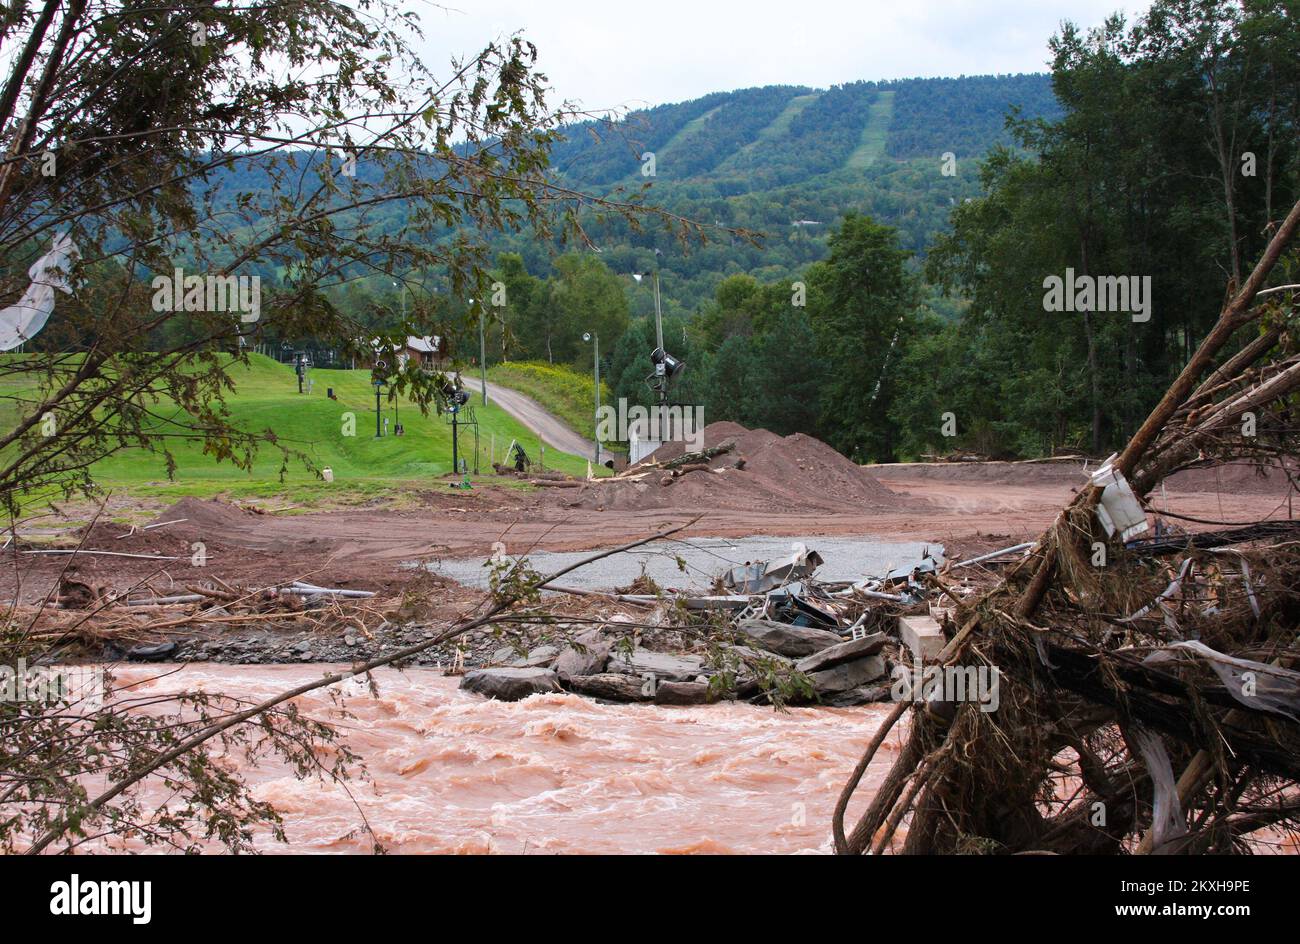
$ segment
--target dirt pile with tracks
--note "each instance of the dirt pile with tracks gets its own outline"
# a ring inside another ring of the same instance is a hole
[[[897,509],[906,501],[874,478],[871,474],[819,440],[801,433],[782,437],[765,429],[751,430],[733,422],[716,422],[703,430],[703,447],[714,447],[730,441],[735,448],[712,458],[706,468],[673,476],[658,466],[683,455],[687,447],[681,443],[666,443],[641,464],[629,470],[624,477],[585,484],[568,502],[573,507],[635,511],[674,507],[703,509],[807,511],[850,511]]]

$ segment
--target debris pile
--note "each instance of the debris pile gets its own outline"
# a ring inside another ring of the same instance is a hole
[[[717,593],[703,595],[639,586],[638,592],[609,593],[608,600],[642,608],[641,615],[597,622],[575,636],[541,634],[530,646],[504,647],[494,654],[493,664],[466,673],[461,688],[492,698],[515,701],[541,692],[566,691],[606,701],[698,706],[723,699],[845,707],[890,699],[902,666],[906,676],[921,659],[932,658],[943,641],[934,613],[942,616],[948,611],[936,603],[946,594],[959,601],[992,581],[992,567],[1022,558],[1029,545],[1022,544],[965,561],[949,561],[927,552],[903,567],[855,582],[821,582],[814,575],[823,558],[816,551],[799,546],[786,558],[737,566],[717,575]],[[591,598],[606,595],[546,584],[550,588]]]
[[[109,658],[136,661],[160,661],[176,658],[196,634],[223,635],[255,625],[303,628],[319,633],[342,627],[365,632],[366,623],[377,625],[383,622],[382,612],[372,599],[377,595],[371,591],[323,587],[303,581],[292,581],[282,586],[234,586],[214,576],[175,587],[163,594],[146,585],[124,595],[67,575],[60,580],[54,607],[17,606],[15,615],[33,627],[32,638],[42,638],[61,645],[78,643]]]
[[[844,786],[832,821],[836,848],[840,853],[1234,853],[1296,844],[1300,822],[1300,528],[1285,499],[1268,522],[1208,522],[1221,530],[1191,535],[1150,528],[1160,484],[1176,474],[1214,476],[1222,469],[1250,464],[1291,480],[1299,447],[1292,412],[1300,377],[1294,330],[1298,298],[1295,284],[1264,290],[1265,280],[1300,223],[1300,202],[1279,226],[1263,257],[1161,401],[1102,475],[1085,484],[1024,560],[988,591],[958,602],[946,622],[942,648],[927,667],[948,677],[983,672],[999,682],[996,711],[942,686],[928,697],[897,704]],[[847,829],[844,814],[866,770],[893,726],[911,711],[903,744],[863,815]]]

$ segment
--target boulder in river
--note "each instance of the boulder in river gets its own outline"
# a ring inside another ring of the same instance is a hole
[[[807,674],[818,695],[822,697],[862,686],[884,676],[887,668],[881,655],[873,655],[827,669]]]
[[[636,648],[630,652],[620,651],[611,654],[608,665],[608,670],[636,676],[653,675],[657,681],[688,681],[694,679],[701,674],[703,667],[703,660],[698,657],[657,652],[641,648]]]
[[[580,635],[562,649],[553,667],[562,679],[576,676],[593,675],[603,672],[611,650],[611,645],[602,639],[598,630]]]
[[[877,633],[845,641],[821,650],[798,661],[795,668],[805,673],[813,673],[878,653],[886,645],[887,638],[884,633]]]
[[[744,619],[738,625],[737,630],[763,648],[778,654],[796,658],[810,655],[841,643],[841,637],[836,633],[813,628],[796,626],[763,619]]]
[[[873,683],[852,688],[844,691],[826,695],[820,699],[820,704],[827,707],[854,707],[866,704],[887,701],[891,699],[891,685],[887,683]]]
[[[463,676],[459,688],[502,701],[518,701],[535,694],[560,690],[558,676],[553,670],[536,667],[508,667],[479,669],[468,672]]]
[[[559,648],[553,645],[543,645],[530,649],[526,657],[518,658],[511,663],[515,667],[543,667],[550,666],[559,654]]]
[[[713,700],[710,695],[710,685],[706,682],[691,681],[685,682],[664,681],[658,683],[655,687],[654,702],[660,705],[701,705],[706,704]]]
[[[636,702],[649,701],[653,698],[648,692],[648,687],[643,679],[627,674],[610,672],[569,677],[565,679],[565,686],[572,692],[594,698],[618,702]]]

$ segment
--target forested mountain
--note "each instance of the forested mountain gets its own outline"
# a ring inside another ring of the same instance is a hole
[[[646,200],[690,219],[763,234],[756,246],[724,234],[704,246],[681,247],[669,234],[633,233],[625,222],[593,225],[588,231],[612,270],[629,271],[650,264],[650,249],[660,249],[665,301],[670,310],[690,311],[711,296],[722,276],[742,271],[763,279],[784,277],[825,256],[829,227],[847,212],[859,212],[899,229],[902,245],[919,253],[947,226],[948,215],[957,203],[980,192],[975,161],[996,144],[1009,143],[1005,120],[1014,109],[1024,118],[1055,118],[1059,113],[1048,75],[1034,74],[850,83],[822,90],[796,86],[774,86],[713,94],[692,101],[633,112],[620,122],[592,121],[566,128],[566,139],[552,148],[552,165],[562,182],[577,189],[607,193],[621,186],[631,193],[649,182]],[[501,243],[522,256],[530,273],[547,272],[551,247],[504,237]],[[955,158],[943,172],[946,153]]]
[[[946,226],[952,207],[979,192],[976,159],[998,143],[1007,143],[1006,118],[1016,108],[1026,117],[1054,117],[1059,113],[1047,74],[851,83],[822,90],[796,86],[774,86],[711,94],[698,99],[630,113],[618,121],[594,120],[568,126],[551,149],[551,172],[564,186],[616,199],[642,190],[643,201],[711,226],[752,231],[760,237],[753,243],[718,229],[703,243],[684,245],[669,233],[651,226],[636,234],[626,220],[589,221],[585,227],[611,271],[625,273],[650,267],[659,249],[665,310],[686,314],[710,298],[723,277],[742,271],[762,279],[790,277],[811,262],[824,258],[830,227],[847,212],[859,212],[899,229],[903,246],[920,254]],[[518,252],[530,274],[545,277],[555,272],[555,258],[569,248],[503,232],[486,233],[492,253]],[[272,172],[254,161],[242,161],[210,181],[215,202],[233,204],[244,193],[267,190]],[[375,297],[392,303],[392,279],[374,275],[355,282],[350,307],[367,307]],[[323,151],[299,153],[291,170],[278,155],[278,174],[312,180],[319,166],[339,158]],[[362,159],[354,169],[359,178],[383,173],[374,162]],[[417,279],[432,288],[440,275],[428,272]],[[401,214],[388,207],[392,228],[401,226]],[[648,174],[642,154],[654,155],[653,175]],[[635,312],[646,313],[644,299],[633,299]],[[944,154],[956,157],[944,174]]]

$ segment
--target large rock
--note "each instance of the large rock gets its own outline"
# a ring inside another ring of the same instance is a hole
[[[795,665],[795,660],[776,653],[744,646],[733,645],[727,647],[728,651],[734,653],[741,659],[742,663],[749,660],[764,660],[781,665],[792,667]]]
[[[555,662],[553,667],[562,680],[575,676],[594,675],[603,672],[612,646],[600,637],[599,632],[590,632],[577,637],[563,648]]]
[[[637,648],[630,653],[623,651],[616,651],[611,654],[608,663],[609,671],[638,676],[649,674],[654,676],[657,681],[691,681],[701,674],[703,667],[703,660],[693,656],[680,656]]]
[[[654,702],[660,705],[701,705],[706,704],[713,700],[710,696],[710,685],[706,682],[681,682],[665,681],[658,683],[655,687]]]
[[[827,669],[809,674],[808,677],[818,695],[823,696],[847,691],[869,683],[885,675],[886,667],[883,657],[879,655],[873,655]]]
[[[875,683],[852,688],[838,693],[828,694],[820,699],[820,703],[827,707],[853,707],[865,704],[891,700],[891,685],[887,683]]]
[[[533,667],[523,668],[506,667],[480,669],[467,672],[462,679],[459,688],[502,701],[518,701],[535,694],[561,690],[557,674],[549,669]]]
[[[745,619],[737,625],[737,630],[763,648],[790,657],[803,657],[841,643],[841,638],[838,634],[823,630],[796,626],[763,619]]]
[[[526,657],[518,658],[511,663],[515,667],[549,667],[551,663],[555,661],[560,652],[559,647],[552,645],[544,645],[533,648],[529,651]]]
[[[795,665],[798,670],[805,673],[812,673],[827,669],[877,653],[886,645],[887,637],[884,633],[876,633],[836,644],[799,660]]]
[[[572,692],[590,697],[617,702],[636,702],[653,700],[645,681],[638,677],[620,673],[600,673],[591,675],[573,676],[565,679],[564,685]]]

